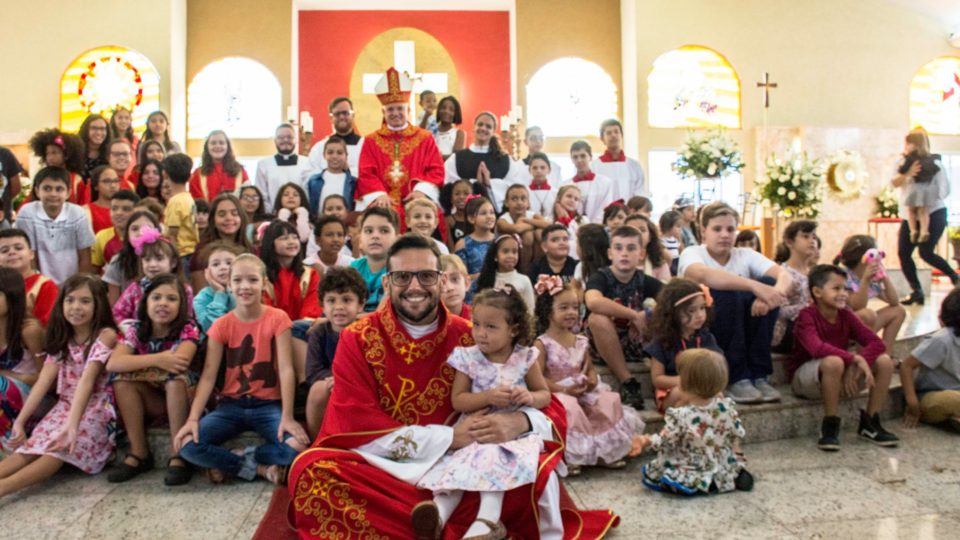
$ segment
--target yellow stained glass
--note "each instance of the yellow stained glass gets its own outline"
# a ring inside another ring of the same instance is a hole
[[[108,120],[115,108],[122,106],[132,110],[134,130],[142,130],[149,113],[159,109],[159,76],[155,68],[147,58],[138,52],[120,46],[106,46],[89,50],[77,57],[64,72],[60,85],[60,128],[67,132],[76,132],[87,115],[93,113],[103,114]]]
[[[940,57],[926,64],[915,75],[910,86],[910,126],[923,126],[929,133],[951,135],[960,135],[960,57]]]
[[[648,122],[651,127],[670,128],[690,128],[713,127],[740,128],[740,81],[734,69],[724,57],[711,49],[699,46],[684,46],[661,55],[655,60],[653,68],[648,77]]]

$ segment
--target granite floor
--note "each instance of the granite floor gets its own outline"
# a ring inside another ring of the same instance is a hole
[[[687,499],[647,492],[637,479],[640,462],[635,462],[623,471],[587,470],[579,477],[565,481],[575,499],[585,507],[611,507],[623,517],[620,526],[611,532],[610,538],[668,538],[917,539],[956,538],[960,525],[960,463],[956,451],[960,436],[925,426],[907,432],[893,422],[888,426],[901,435],[904,443],[897,449],[880,449],[856,438],[850,430],[844,433],[842,451],[828,455],[816,449],[814,439],[794,439],[746,446],[746,452],[757,483],[753,492]],[[62,472],[49,484],[0,499],[0,539],[88,539],[111,538],[136,539],[250,539],[268,505],[272,488],[263,482],[212,486],[201,476],[179,489],[162,487],[162,472],[156,471],[122,485],[108,484],[104,476],[90,477],[74,472]]]

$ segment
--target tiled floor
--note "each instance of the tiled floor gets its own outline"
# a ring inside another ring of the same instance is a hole
[[[842,452],[827,455],[816,449],[814,437],[747,445],[745,450],[757,482],[753,492],[683,500],[646,491],[638,481],[639,461],[622,471],[586,470],[582,476],[565,481],[573,497],[585,507],[613,509],[623,517],[620,526],[611,532],[611,538],[658,538],[925,539],[960,538],[960,460],[957,453],[960,436],[925,427],[905,432],[894,419],[886,426],[901,435],[902,443],[898,449],[880,449],[855,438],[851,430],[844,433]],[[171,489],[162,485],[162,471],[155,471],[123,485],[108,484],[104,475],[90,477],[74,471],[63,471],[46,484],[0,500],[0,539],[226,539],[250,539],[269,503],[272,487],[262,481],[214,486],[198,475],[189,485]],[[925,307],[911,307],[900,337],[926,333],[937,326],[938,304],[949,289],[937,286]]]
[[[844,433],[842,450],[834,455],[817,451],[813,437],[749,445],[745,449],[757,483],[753,492],[687,499],[653,493],[640,486],[638,462],[621,471],[587,470],[579,477],[565,481],[573,497],[585,507],[611,508],[623,517],[620,526],[611,532],[611,538],[648,538],[933,539],[956,538],[960,525],[960,463],[956,451],[960,436],[925,426],[908,432],[892,421],[889,426],[904,439],[899,449],[881,449],[858,439],[849,431]],[[0,539],[98,539],[102,538],[145,539],[247,539],[252,535],[269,502],[272,488],[263,482],[211,486],[202,476],[182,488],[162,487],[162,472],[156,471],[123,485],[108,484],[103,476],[91,477],[67,471],[46,485],[0,500]]]

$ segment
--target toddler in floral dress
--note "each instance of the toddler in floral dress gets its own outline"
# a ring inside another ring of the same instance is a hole
[[[77,274],[64,281],[48,323],[45,348],[48,355],[38,379],[11,430],[9,446],[17,451],[0,461],[0,497],[45,480],[67,463],[89,474],[96,474],[102,470],[113,451],[116,415],[108,388],[108,376],[104,368],[117,339],[104,282],[89,274]],[[25,425],[55,383],[59,400],[37,425],[30,437],[25,438]]]
[[[684,495],[721,493],[735,490],[750,491],[753,485],[752,475],[746,470],[744,460],[739,451],[739,445],[745,433],[736,411],[733,401],[720,395],[727,384],[727,366],[722,354],[706,349],[687,349],[676,357],[683,389],[687,398],[685,405],[666,410],[665,425],[659,434],[637,438],[634,454],[648,448],[657,452],[657,456],[642,468],[642,482],[650,489]]]
[[[574,333],[573,329],[578,326],[580,305],[575,282],[566,282],[559,276],[540,275],[535,289],[538,296],[536,307],[538,339],[534,342],[548,387],[566,408],[567,428],[565,455],[569,476],[579,474],[581,466],[599,465],[609,468],[622,468],[627,464],[623,459],[630,451],[633,438],[643,432],[644,424],[635,409],[623,406],[618,393],[600,380],[591,360],[588,337]]]
[[[474,301],[472,315],[475,346],[456,348],[447,362],[456,370],[451,396],[454,410],[467,414],[486,409],[497,411],[517,409],[524,406],[542,408],[550,403],[550,393],[537,362],[538,350],[529,346],[531,335],[531,324],[526,306],[518,294],[509,290],[488,289],[478,294]],[[542,442],[537,434],[528,434],[518,439],[499,444],[481,444],[476,442],[447,454],[419,480],[417,487],[434,491],[434,500],[427,502],[441,508],[455,508],[465,491],[480,491],[480,505],[476,519],[466,533],[465,538],[505,538],[506,531],[500,519],[504,491],[535,482]]]

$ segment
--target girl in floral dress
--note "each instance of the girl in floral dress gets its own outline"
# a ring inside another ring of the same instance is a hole
[[[0,462],[0,497],[46,480],[67,463],[89,474],[96,474],[102,470],[113,450],[116,415],[107,386],[108,377],[104,367],[117,340],[116,332],[104,283],[92,275],[80,273],[71,277],[63,284],[48,324],[45,351],[48,355],[38,379],[12,428],[9,444],[17,450]],[[40,421],[29,438],[25,436],[25,424],[55,382],[59,398],[52,410]]]
[[[723,356],[711,350],[698,348],[686,350],[677,356],[682,388],[687,396],[687,405],[666,410],[664,427],[659,434],[637,438],[634,454],[647,448],[657,452],[657,456],[642,468],[643,484],[650,489],[685,495],[708,494],[737,490],[748,491],[752,489],[753,478],[745,468],[744,460],[739,451],[739,445],[745,433],[735,409],[733,401],[720,395],[727,384],[727,367]]]
[[[491,289],[480,292],[474,300],[472,315],[475,346],[456,348],[447,361],[456,371],[451,394],[453,409],[466,414],[488,409],[492,411],[514,410],[523,407],[544,408],[550,401],[550,394],[537,361],[538,351],[529,345],[531,337],[531,325],[526,306],[518,294],[510,290]],[[542,441],[538,435],[533,434],[500,444],[481,444],[476,442],[447,454],[419,480],[417,487],[434,491],[434,500],[426,503],[444,509],[456,508],[464,491],[480,491],[480,505],[476,519],[466,533],[465,538],[504,538],[506,533],[500,518],[504,491],[535,482]]]
[[[150,281],[160,274],[171,273],[177,276],[182,276],[181,261],[174,246],[170,242],[159,230],[148,226],[140,228],[140,236],[131,242],[135,253],[140,259],[140,279],[133,281],[126,287],[113,307],[113,317],[122,329],[136,321],[137,317],[138,306]],[[193,293],[188,284],[186,288],[188,312],[192,317]]]
[[[547,385],[562,403],[567,413],[567,430],[565,458],[570,476],[579,474],[581,465],[591,466],[600,465],[609,468],[623,468],[626,464],[623,458],[629,453],[634,436],[643,432],[644,424],[634,409],[622,406],[619,394],[600,381],[590,357],[588,338],[574,333],[573,329],[578,326],[580,304],[574,282],[564,283],[561,277],[541,275],[535,289],[538,296],[536,307],[537,329],[540,334],[533,345],[539,352],[539,363],[543,370]]]

